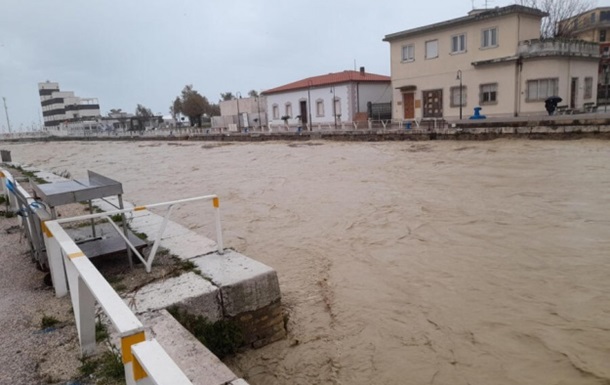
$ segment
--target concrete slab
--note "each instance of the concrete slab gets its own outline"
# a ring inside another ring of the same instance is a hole
[[[173,360],[188,377],[194,385],[224,385],[228,384],[249,385],[244,380],[240,382],[236,375],[183,327],[167,312],[167,311],[164,310],[145,314],[140,317],[146,328],[147,338],[155,338]]]
[[[220,290],[225,315],[233,317],[244,312],[260,309],[280,299],[280,289],[276,271],[270,267],[234,251],[226,250],[224,255],[214,253],[196,258],[191,260],[198,266],[204,276],[210,279]]]
[[[222,313],[219,290],[211,283],[199,275],[189,272],[176,277],[161,281],[155,282],[144,287],[124,299],[127,305],[137,314],[163,309],[172,305],[177,305],[187,307],[191,313],[202,315],[212,321],[216,321],[222,318]]]
[[[207,238],[196,234],[192,232],[189,234],[167,238],[163,238],[161,242],[161,246],[167,249],[169,249],[172,254],[177,255],[180,259],[185,260],[192,259],[199,256],[217,251],[217,243]]]

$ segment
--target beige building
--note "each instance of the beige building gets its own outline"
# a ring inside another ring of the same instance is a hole
[[[516,5],[485,10],[473,10],[467,16],[387,35],[383,40],[390,43],[391,55],[391,73],[393,92],[393,118],[398,119],[458,119],[461,111],[464,119],[471,116],[475,107],[482,107],[482,114],[492,117],[520,116],[546,113],[544,100],[552,95],[563,98],[562,104],[574,109],[582,108],[587,103],[595,103],[599,49],[596,43],[539,40],[541,20],[547,14],[537,9]]]
[[[599,88],[598,91],[598,101],[609,99],[610,93],[607,86],[609,82],[610,62],[610,7],[600,7],[588,11],[568,19],[561,21],[559,30],[563,33],[573,36],[578,39],[598,43],[601,59],[599,64],[598,79]]]

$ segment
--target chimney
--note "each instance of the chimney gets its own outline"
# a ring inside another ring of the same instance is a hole
[[[365,67],[363,66],[361,67],[360,68],[360,75],[363,76],[365,75]]]

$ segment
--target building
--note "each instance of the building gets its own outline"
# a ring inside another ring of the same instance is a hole
[[[100,112],[99,101],[95,98],[83,98],[75,96],[74,92],[66,91],[60,91],[59,84],[55,82],[48,82],[38,83],[39,92],[44,122],[44,126],[46,130],[55,130],[59,129],[61,124],[71,123],[71,127],[81,122],[86,125],[91,125],[91,121],[101,116]]]
[[[346,71],[311,77],[271,89],[267,90],[262,93],[267,99],[266,109],[271,124],[304,125],[310,127],[314,125],[326,125],[332,127],[338,127],[343,123],[349,124],[360,119],[366,120],[367,103],[389,103],[391,99],[391,80],[389,76],[367,73],[362,66],[360,71]]]
[[[609,77],[610,67],[610,7],[596,8],[560,22],[560,30],[566,34],[582,40],[598,43],[601,57],[598,69],[598,99],[608,99],[610,95],[606,95],[607,90],[606,86],[610,81]]]
[[[506,7],[472,11],[466,16],[387,35],[383,40],[390,43],[391,57],[391,74],[393,91],[393,118],[398,119],[456,119],[472,115],[474,107],[482,107],[484,115],[495,117],[521,116],[546,113],[544,102],[549,96],[559,96],[569,108],[578,109],[595,102],[595,94],[597,87],[597,62],[599,58],[598,46],[593,43],[552,40],[539,40],[541,21],[547,14],[537,9],[516,5]]]
[[[234,125],[236,130],[240,130],[246,128],[259,128],[260,130],[267,125],[266,102],[266,96],[247,97],[243,99],[239,93],[236,98],[219,102],[220,112],[220,117],[212,117],[212,128],[225,128]]]

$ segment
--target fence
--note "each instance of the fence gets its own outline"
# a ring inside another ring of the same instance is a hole
[[[212,200],[216,213],[216,225],[218,250],[221,254],[223,249],[218,196],[209,195],[107,212],[63,219],[42,221],[41,229],[54,285],[58,296],[69,291],[74,313],[82,356],[92,355],[96,349],[95,330],[95,319],[96,303],[100,306],[118,333],[120,340],[120,349],[125,371],[125,377],[127,385],[193,385],[190,381],[155,339],[147,340],[143,325],[62,227],[62,223],[80,220],[99,218],[107,218],[116,227],[109,216],[132,211],[141,211],[153,208],[167,206],[168,210],[157,235],[153,248],[155,253],[173,207],[178,204],[202,200]],[[8,171],[0,169],[0,178],[2,182],[2,190],[7,196],[11,210],[19,210],[33,198],[24,190]],[[152,250],[147,260],[137,253],[149,272],[154,258]],[[18,195],[25,197],[25,203],[19,201]],[[123,232],[117,231],[122,236]]]

